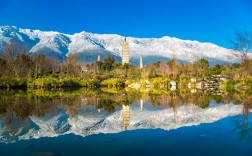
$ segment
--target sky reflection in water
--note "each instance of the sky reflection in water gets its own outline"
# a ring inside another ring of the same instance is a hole
[[[132,95],[127,97],[106,95],[107,96],[89,95],[84,95],[72,96],[57,98],[54,97],[37,99],[24,97],[9,101],[3,98],[1,100],[0,131],[0,142],[1,155],[43,155],[144,155],[232,155],[252,155],[251,144],[251,134],[252,130],[250,113],[243,115],[244,111],[251,108],[244,109],[244,104],[237,104],[232,100],[226,103],[227,99],[221,100],[225,102],[217,104],[215,100],[207,97],[208,103],[203,105],[179,102],[182,98],[178,97],[177,102],[172,101],[171,95],[161,96],[141,96]],[[165,103],[159,101],[166,96]],[[156,105],[150,101],[158,99]],[[105,105],[104,103],[115,106],[113,108]]]

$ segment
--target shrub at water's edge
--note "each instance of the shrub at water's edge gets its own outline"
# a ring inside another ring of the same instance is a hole
[[[125,83],[123,79],[117,78],[112,78],[104,80],[101,82],[101,84],[102,86],[109,87],[123,88],[125,85]]]
[[[98,80],[92,79],[71,78],[66,78],[68,77],[62,78],[44,77],[35,79],[33,78],[13,78],[11,79],[7,77],[0,77],[0,88],[35,88],[33,89],[45,88],[49,89],[53,88],[57,88],[76,87],[87,87],[92,88],[100,86]]]

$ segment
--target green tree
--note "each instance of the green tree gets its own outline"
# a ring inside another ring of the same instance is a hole
[[[202,73],[207,70],[208,70],[209,64],[207,60],[202,58],[202,59],[199,60],[193,63],[193,72],[196,76],[200,76],[204,74]]]
[[[214,65],[214,66],[210,68],[210,75],[220,75],[221,74],[223,70],[223,66],[218,64]]]
[[[106,58],[101,66],[102,70],[107,71],[111,71],[114,63],[115,61],[115,59],[111,56],[110,56]]]

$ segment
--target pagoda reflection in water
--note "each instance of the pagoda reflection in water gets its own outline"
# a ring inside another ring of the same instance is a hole
[[[130,106],[128,105],[124,105],[126,104],[122,105],[122,113],[123,125],[126,130],[129,126],[130,122]],[[140,102],[140,111],[142,112],[143,111],[144,103],[143,99],[141,99]]]

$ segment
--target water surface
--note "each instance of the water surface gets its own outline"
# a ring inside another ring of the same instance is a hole
[[[69,91],[20,91],[2,92],[0,101],[0,147],[1,155],[242,155],[247,156],[252,155],[252,129],[251,125],[252,119],[250,111],[251,96],[238,94],[217,96],[202,94],[185,94],[177,93],[161,94],[132,92],[106,93],[100,91],[76,90]]]

